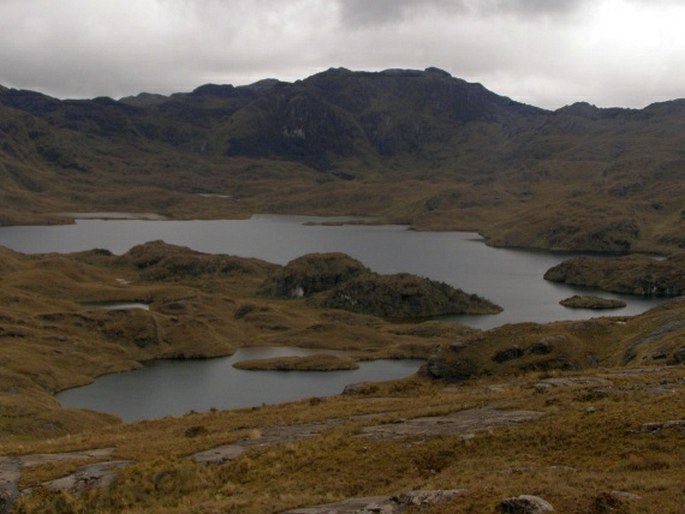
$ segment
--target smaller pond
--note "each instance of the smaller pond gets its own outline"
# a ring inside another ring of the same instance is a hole
[[[233,363],[249,359],[260,359],[291,355],[303,356],[324,353],[341,353],[332,351],[295,348],[243,348],[230,357],[202,360],[172,360],[152,361],[143,368],[127,372],[102,376],[91,384],[61,392],[55,396],[64,408],[83,408],[114,414],[127,421],[157,418],[172,415],[182,415],[190,411],[205,411],[212,408],[223,409],[239,408],[291,401],[316,396],[328,396],[341,393],[347,384],[365,381],[382,381],[403,378],[417,371],[423,360],[384,360],[361,362],[359,369],[353,370],[318,372],[314,371],[250,371],[233,368]]]

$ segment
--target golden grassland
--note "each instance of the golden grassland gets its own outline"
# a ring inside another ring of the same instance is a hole
[[[96,459],[45,463],[23,469],[19,488],[34,491],[18,501],[16,512],[219,512],[262,513],[335,501],[354,496],[389,495],[416,489],[466,488],[467,494],[423,512],[491,512],[501,497],[534,493],[548,499],[560,512],[578,513],[623,512],[650,513],[679,512],[685,493],[682,486],[685,434],[680,426],[649,433],[639,430],[646,423],[681,419],[685,408],[685,368],[680,364],[685,340],[685,301],[676,299],[637,317],[601,318],[585,321],[508,325],[486,332],[443,322],[397,323],[344,311],[316,308],[303,299],[278,300],[258,294],[263,284],[280,267],[257,260],[207,255],[154,241],[117,256],[98,250],[74,254],[25,256],[2,248],[0,258],[0,442],[2,455],[15,456],[113,447],[112,459],[131,460],[113,487],[76,493],[46,491],[40,484],[63,476]],[[354,359],[418,357],[428,359],[424,375],[365,388],[353,394],[230,411],[213,411],[125,424],[105,414],[60,407],[50,394],[61,389],[90,382],[98,375],[140,366],[146,359],[224,356],[245,345],[295,346],[347,350]],[[367,437],[367,427],[395,426],[409,419],[485,409],[540,411],[540,418],[509,426],[489,427],[434,436],[418,434],[387,438]],[[318,436],[254,446],[233,460],[218,464],[199,463],[187,458],[196,452],[246,440],[259,441],[272,429],[311,423],[329,423]],[[150,308],[107,311],[89,305],[95,301],[145,302]],[[548,387],[536,386],[541,380],[582,378]],[[600,386],[584,377],[600,378]]]
[[[156,213],[171,219],[205,219],[246,218],[256,213],[375,216],[377,222],[406,224],[417,230],[462,230],[480,232],[490,245],[567,251],[672,253],[682,247],[682,185],[679,177],[672,177],[657,188],[647,187],[639,195],[611,196],[608,191],[623,187],[627,180],[650,184],[657,179],[648,175],[631,178],[617,174],[602,175],[602,163],[536,163],[526,170],[504,169],[496,175],[448,166],[414,172],[406,163],[394,169],[391,162],[365,169],[355,180],[342,180],[333,173],[317,172],[295,162],[242,158],[206,160],[190,155],[175,155],[167,161],[161,156],[142,158],[140,165],[150,169],[149,173],[131,174],[127,166],[138,166],[134,158],[127,164],[116,160],[103,163],[102,169],[82,176],[66,172],[57,175],[51,170],[40,172],[28,165],[21,175],[31,175],[36,182],[36,191],[13,185],[0,187],[0,223],[6,225],[71,222],[70,218],[57,213],[115,211]],[[202,196],[198,193],[216,194],[221,196]],[[351,169],[359,168],[360,163],[353,163]]]
[[[0,267],[0,337],[3,361],[0,370],[2,416],[1,437],[39,437],[69,433],[83,426],[91,426],[95,418],[110,424],[112,417],[61,409],[50,394],[63,389],[91,382],[98,375],[140,367],[145,360],[164,358],[201,358],[228,355],[243,346],[297,346],[346,350],[363,359],[416,357],[425,358],[435,344],[475,330],[450,323],[427,322],[416,327],[393,324],[370,316],[308,306],[303,300],[274,300],[256,294],[269,273],[279,267],[262,261],[224,256],[211,256],[160,243],[147,243],[120,257],[99,250],[77,254],[25,256],[3,249]],[[142,302],[149,305],[149,309],[104,310],[90,303],[106,301]]]
[[[640,431],[641,424],[680,418],[684,410],[685,373],[681,366],[629,372],[594,370],[591,376],[610,380],[611,386],[600,389],[580,386],[554,388],[543,392],[533,387],[538,380],[567,374],[534,373],[473,381],[454,387],[415,377],[379,386],[375,393],[358,397],[341,396],[244,410],[196,414],[111,427],[26,445],[14,444],[5,448],[8,453],[51,452],[113,446],[115,457],[136,461],[123,472],[112,489],[91,491],[79,494],[37,492],[21,500],[18,512],[276,512],[298,506],[325,503],[350,497],[400,493],[408,490],[466,488],[467,494],[448,503],[422,512],[492,512],[500,498],[525,493],[539,495],[551,502],[559,512],[578,513],[614,512],[601,509],[601,499],[611,495],[621,512],[676,513],[682,508],[683,445],[685,438],[682,428],[650,433]],[[445,414],[493,404],[502,409],[527,409],[543,413],[539,420],[508,427],[436,437],[414,436],[385,440],[364,437],[364,427],[398,423],[407,418]],[[199,464],[185,458],[194,452],[245,439],[259,439],[267,428],[340,418],[349,420],[309,439],[257,447],[224,464]],[[22,479],[22,487],[35,486],[71,472],[82,463],[29,467]]]

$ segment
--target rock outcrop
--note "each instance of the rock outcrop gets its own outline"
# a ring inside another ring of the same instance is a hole
[[[425,507],[443,504],[467,493],[465,489],[452,489],[450,490],[421,490],[408,492],[395,496],[380,496],[353,498],[344,500],[340,502],[326,504],[317,506],[292,509],[281,514],[363,514],[367,513],[388,514],[400,514],[413,507]]]
[[[504,499],[497,506],[497,511],[504,514],[542,514],[555,511],[551,504],[542,498],[530,495],[519,495],[521,496]]]

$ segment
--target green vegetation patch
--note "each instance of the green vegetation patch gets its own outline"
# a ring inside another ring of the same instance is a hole
[[[357,369],[359,366],[355,359],[348,357],[340,357],[335,355],[321,354],[316,355],[304,356],[290,356],[265,359],[246,360],[235,363],[233,367],[241,369],[260,371],[325,371],[348,370]]]
[[[343,253],[313,253],[296,259],[271,274],[259,289],[261,295],[279,298],[297,298],[308,297],[311,305],[328,308],[342,309],[358,313],[392,319],[407,319],[424,318],[452,314],[494,314],[502,311],[500,307],[476,295],[466,293],[447,284],[408,274],[381,275],[372,272],[358,261]]]
[[[494,314],[502,311],[500,307],[476,295],[466,293],[444,283],[408,274],[380,275],[374,274],[366,274],[343,283],[321,297],[318,301],[322,306],[343,309],[387,318],[404,319],[428,317],[452,314]]]
[[[574,295],[574,296],[561,300],[559,303],[564,306],[572,308],[578,308],[598,310],[607,309],[613,309],[625,307],[626,303],[622,300],[601,298],[593,295],[585,296]]]
[[[681,252],[670,256],[663,260],[658,260],[644,256],[630,256],[608,259],[603,259],[587,257],[578,257],[566,260],[550,269],[545,273],[544,278],[550,281],[582,286],[599,288],[605,291],[642,296],[679,296],[685,294],[685,253]]]

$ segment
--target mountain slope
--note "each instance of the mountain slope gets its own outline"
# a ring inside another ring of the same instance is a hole
[[[55,221],[48,213],[90,210],[151,210],[174,217],[212,217],[243,216],[258,212],[326,214],[370,214],[419,228],[480,230],[493,245],[604,252],[667,251],[685,247],[683,208],[685,165],[685,107],[682,101],[665,102],[642,109],[600,109],[582,102],[551,112],[522,104],[434,69],[355,72],[338,67],[290,84],[270,79],[246,86],[204,85],[191,92],[167,96],[146,94],[121,99],[59,100],[34,92],[0,89],[0,194],[4,200],[0,221],[7,223]],[[198,197],[196,193],[211,193],[222,197]]]

